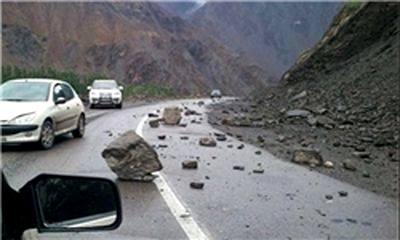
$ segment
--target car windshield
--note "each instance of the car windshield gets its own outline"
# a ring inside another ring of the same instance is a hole
[[[115,81],[97,81],[93,83],[93,88],[96,89],[113,89],[117,87],[117,85]]]
[[[23,102],[28,101],[47,101],[49,93],[50,83],[42,82],[6,82],[0,86],[0,101],[19,101]]]

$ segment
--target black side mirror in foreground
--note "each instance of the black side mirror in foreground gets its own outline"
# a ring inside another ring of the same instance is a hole
[[[19,191],[21,206],[15,206],[15,209],[8,209],[8,214],[3,214],[3,221],[9,223],[5,226],[11,229],[16,228],[20,228],[17,234],[22,234],[26,229],[37,228],[39,232],[75,232],[105,230],[112,230],[117,228],[122,222],[122,216],[120,199],[118,190],[114,182],[108,179],[88,177],[80,177],[59,175],[43,174],[35,178],[29,182]],[[13,216],[12,212],[25,220],[22,222],[15,222],[11,219],[7,220],[7,215]],[[7,196],[3,196],[3,206],[7,200]]]
[[[40,232],[68,231],[103,230],[115,229],[120,225],[122,217],[121,208],[118,190],[113,182],[106,179],[82,177],[76,177],[53,175],[41,175],[36,178],[31,187],[34,198],[39,233]]]

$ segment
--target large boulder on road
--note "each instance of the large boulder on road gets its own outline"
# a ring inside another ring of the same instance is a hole
[[[182,117],[181,114],[181,109],[178,107],[168,107],[164,109],[163,114],[163,119],[165,124],[170,125],[178,125]]]
[[[155,150],[142,138],[133,131],[127,131],[108,145],[106,149],[103,149],[102,156],[106,161],[111,170],[116,173],[119,178],[123,180],[152,181],[154,177],[151,173],[162,169],[162,165]]]

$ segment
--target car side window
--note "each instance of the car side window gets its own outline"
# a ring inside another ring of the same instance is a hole
[[[74,94],[72,90],[68,85],[64,84],[60,84],[65,95],[66,101],[70,100],[74,98]]]
[[[66,98],[65,94],[63,90],[63,89],[60,84],[58,84],[54,87],[53,94],[53,100],[55,101],[60,97]]]

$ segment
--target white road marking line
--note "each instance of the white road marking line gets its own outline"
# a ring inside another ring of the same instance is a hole
[[[210,239],[202,230],[190,214],[190,212],[182,203],[175,194],[168,184],[163,175],[159,172],[153,174],[158,175],[158,177],[154,181],[160,193],[170,210],[190,240],[206,240]],[[143,132],[144,124],[148,118],[147,114],[146,116],[142,118],[137,127],[136,132],[139,136],[143,137]]]

